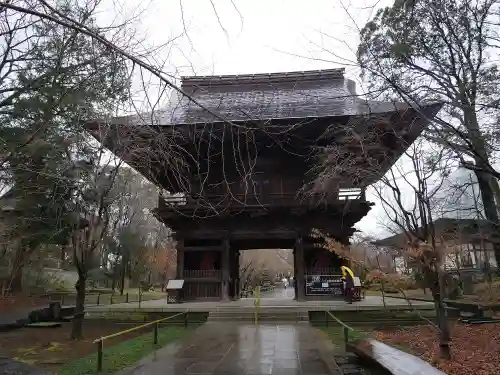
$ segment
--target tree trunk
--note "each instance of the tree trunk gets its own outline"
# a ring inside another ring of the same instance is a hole
[[[66,257],[66,245],[62,246],[61,245],[60,257],[61,265],[61,269],[65,261]]]
[[[76,300],[75,312],[72,326],[71,339],[83,339],[83,327],[84,313],[84,309],[86,290],[86,279],[83,275],[79,275],[79,278],[75,285],[76,293],[77,293]]]
[[[121,276],[120,293],[120,295],[124,296],[125,281],[126,267],[126,263],[124,260],[122,263]]]
[[[450,344],[451,336],[445,308],[442,297],[442,280],[437,273],[434,277],[434,281],[431,289],[434,302],[435,306],[439,330],[440,330],[439,335],[440,357],[447,360],[451,359],[451,355]]]
[[[7,287],[7,289],[10,293],[14,293],[21,292],[22,290],[22,278],[23,268],[25,268],[21,265],[12,270],[12,271],[9,276]]]
[[[116,281],[117,283],[116,277],[117,276],[113,275],[111,287],[113,295],[114,294],[116,287]]]
[[[476,176],[478,180],[478,184],[481,194],[482,201],[486,218],[490,222],[492,229],[495,233],[499,231],[499,219],[494,197],[493,189],[490,183],[490,178],[481,171],[476,171]],[[492,244],[497,264],[500,264],[500,243],[494,242]]]
[[[16,250],[10,266],[9,276],[7,283],[7,288],[11,293],[22,292],[22,277],[24,266],[24,251],[23,247],[19,246]]]
[[[492,178],[491,176],[490,181],[494,195],[497,209],[497,212],[500,211],[500,188],[497,180],[493,177]]]

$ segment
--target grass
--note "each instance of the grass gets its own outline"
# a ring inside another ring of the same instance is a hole
[[[103,367],[103,372],[97,372],[96,368],[97,364],[97,354],[95,353],[70,362],[62,366],[59,371],[59,375],[87,375],[100,374],[98,375],[112,374],[134,364],[138,361],[159,348],[166,345],[192,331],[193,327],[188,328],[167,326],[160,329],[158,337],[158,345],[152,345],[152,334],[148,333],[130,340],[124,341],[108,348],[104,344]]]
[[[325,332],[335,345],[344,346],[344,340],[343,327],[339,325],[329,326],[328,327],[324,326],[318,328]],[[352,341],[360,339],[365,339],[371,336],[367,333],[362,331],[354,330],[349,330],[348,341]]]
[[[334,344],[334,345],[339,347],[344,348],[344,340],[343,329],[339,325],[332,327],[318,327],[327,334]],[[372,332],[367,332],[355,330],[349,331],[348,341],[351,342],[358,340],[370,338],[375,338],[372,336]],[[391,346],[399,350],[419,357],[418,353],[405,345],[392,343]]]

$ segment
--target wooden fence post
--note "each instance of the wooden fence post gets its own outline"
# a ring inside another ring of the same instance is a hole
[[[343,329],[344,337],[344,341],[346,345],[348,342],[348,331],[349,331],[347,327],[344,326]]]
[[[154,345],[157,345],[158,343],[158,332],[159,324],[157,321],[154,325]]]
[[[328,313],[329,312],[325,311],[325,326],[328,327]]]
[[[101,292],[97,292],[97,306],[99,306],[99,301],[101,298]]]
[[[127,291],[126,296],[126,301],[124,302],[128,303],[129,301],[129,294]]]
[[[184,315],[184,328],[187,328],[188,326],[188,312],[185,312]]]
[[[103,363],[103,340],[99,340],[97,343],[97,371],[100,372],[102,371]]]

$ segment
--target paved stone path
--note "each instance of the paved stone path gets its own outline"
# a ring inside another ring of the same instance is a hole
[[[262,293],[261,296],[262,299],[271,298],[275,299],[290,300],[290,301],[294,299],[294,295],[295,295],[294,289],[289,287],[290,288],[276,288],[272,291]]]
[[[289,375],[342,375],[334,359],[335,353],[332,345],[315,329],[308,324],[284,325],[240,325],[228,323],[207,323],[199,328],[196,332],[185,339],[161,349],[152,356],[140,362],[133,368],[122,371],[119,375],[186,375],[190,374],[219,375],[252,375],[256,374]]]

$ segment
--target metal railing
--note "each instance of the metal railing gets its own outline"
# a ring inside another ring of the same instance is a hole
[[[103,352],[104,344],[103,346],[105,340],[120,336],[124,334],[132,332],[148,326],[154,326],[153,333],[153,345],[158,345],[158,339],[159,323],[163,322],[176,317],[183,315],[184,319],[183,320],[184,327],[187,328],[188,324],[188,311],[187,311],[164,318],[160,319],[147,323],[119,332],[98,338],[92,342],[97,345],[97,372],[101,372],[103,365]]]
[[[254,296],[254,294],[256,290],[256,288],[252,288],[254,289],[250,289],[244,290],[240,292],[240,296],[243,297],[247,298],[248,296],[249,295]],[[274,291],[275,287],[274,285],[271,285],[267,286],[260,286],[260,292],[263,293],[270,291]]]
[[[158,294],[152,298],[146,293],[132,293],[126,292],[122,295],[117,293],[107,292],[98,292],[96,293],[86,293],[85,298],[85,305],[89,306],[96,305],[110,305],[120,303],[138,302],[139,306],[144,301],[166,298],[165,295]],[[67,304],[74,305],[76,300],[76,293],[51,293],[47,294],[49,302],[60,302],[62,307]],[[146,297],[143,295],[146,294]]]
[[[260,298],[261,287],[259,286],[257,286],[255,290],[254,296],[255,296],[254,304],[255,308],[255,325],[258,325],[259,312],[261,304],[261,296]]]
[[[327,328],[329,324],[329,321],[328,316],[329,316],[340,325],[343,329],[343,340],[345,345],[347,346],[349,339],[349,332],[357,332],[361,334],[361,332],[355,330],[355,329],[348,325],[343,322],[336,317],[329,311],[325,311],[325,324]]]

